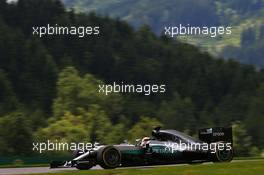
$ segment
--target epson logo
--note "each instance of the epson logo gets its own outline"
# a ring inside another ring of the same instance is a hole
[[[214,135],[212,136],[224,136],[224,132],[216,132],[212,134]]]

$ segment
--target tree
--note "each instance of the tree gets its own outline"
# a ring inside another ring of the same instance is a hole
[[[26,35],[30,35],[32,26],[39,26],[55,23],[56,18],[61,15],[65,12],[64,6],[63,6],[61,1],[57,0],[44,0],[46,1],[40,0],[19,0],[16,6],[15,11],[16,16],[15,17],[14,21],[16,21],[16,23],[12,22],[14,26],[15,25],[16,25],[20,26],[23,31]]]
[[[89,134],[90,141],[92,142],[107,143],[108,135],[111,132],[112,126],[111,122],[109,118],[106,113],[100,107],[100,106],[93,104],[95,105],[91,105],[88,111],[82,110],[81,113],[82,113],[84,117],[87,130]]]
[[[16,110],[18,105],[18,101],[14,92],[11,84],[3,70],[0,69],[0,115],[2,115],[12,111]]]
[[[139,121],[130,129],[128,133],[129,137],[128,137],[130,141],[134,141],[136,139],[148,136],[150,136],[151,132],[154,128],[155,127],[159,126],[163,126],[164,125],[157,120],[157,119],[146,117],[141,117]]]
[[[52,57],[46,49],[42,42],[37,39],[33,39],[26,42],[26,46],[25,52],[22,58],[20,58],[20,64],[21,62],[20,68],[21,72],[19,76],[17,90],[21,96],[20,100],[29,105],[33,107],[40,107],[48,112],[52,103],[52,99],[55,95],[55,88],[54,88],[57,78],[57,67]]]
[[[1,17],[5,15],[6,5],[6,0],[0,0],[0,17]]]
[[[74,115],[70,112],[65,111],[64,115],[57,118],[51,118],[48,126],[39,130],[36,134],[36,139],[41,140],[52,140],[65,141],[69,143],[72,142],[92,142],[92,143],[96,142],[108,144],[113,143],[117,143],[121,141],[124,137],[124,125],[121,124],[113,125],[104,111],[97,105],[92,105],[87,111],[82,108],[78,109],[80,115]]]
[[[0,152],[2,155],[6,155],[10,154],[14,155],[27,155],[31,153],[32,147],[32,131],[30,123],[30,120],[21,112],[13,112],[9,114],[4,116],[5,117],[0,118],[0,142],[2,143],[0,147]]]
[[[78,99],[78,95],[81,88],[81,79],[79,75],[77,70],[72,67],[69,67],[60,72],[60,73],[58,77],[57,86],[57,97],[54,101],[53,106],[53,113],[55,117],[59,117],[64,115],[63,114],[67,111],[69,111],[74,114],[77,112],[75,111],[78,106]]]
[[[76,69],[72,67],[68,67],[63,69],[59,75],[59,78],[57,84],[57,96],[53,104],[53,108],[54,116],[57,117],[61,116],[65,111],[69,111],[74,114],[78,114],[78,108],[82,108],[85,110],[89,110],[90,106],[95,105],[95,104],[101,107],[109,116],[113,121],[117,121],[121,111],[122,111],[122,107],[121,96],[118,94],[111,94],[107,96],[102,93],[99,93],[99,85],[103,85],[104,83],[93,76],[89,74],[87,74],[81,77]]]
[[[126,138],[127,140],[127,129],[126,125],[122,123],[118,123],[118,124],[112,126],[110,129],[109,133],[107,134],[106,143],[109,144],[117,144],[122,143]]]
[[[81,142],[88,141],[89,139],[88,131],[86,129],[86,125],[82,116],[75,116],[69,112],[65,112],[65,113],[59,120],[55,121],[51,119],[50,120],[50,125],[44,128],[39,129],[36,133],[35,135],[35,139],[44,141],[51,140],[56,141],[56,140],[60,141],[71,142]]]
[[[237,156],[249,156],[251,153],[252,147],[253,149],[252,142],[252,137],[248,135],[244,124],[240,122],[236,122],[232,124],[233,134],[233,144],[236,157]]]
[[[245,124],[247,129],[249,133],[252,137],[255,145],[262,149],[264,148],[264,134],[263,136],[264,130],[263,124],[264,122],[264,108],[263,110],[264,102],[264,84],[261,84],[261,85],[257,91],[256,96],[251,99],[250,101],[249,108],[247,116],[245,120]]]
[[[172,100],[168,102],[164,101],[161,105],[161,106],[158,112],[158,117],[160,121],[164,124],[166,128],[175,129],[189,133],[187,134],[192,134],[196,133],[196,120],[194,114],[194,107],[190,98],[182,98],[177,94],[175,94],[173,99]]]

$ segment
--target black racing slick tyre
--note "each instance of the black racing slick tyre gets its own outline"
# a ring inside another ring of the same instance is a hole
[[[77,163],[76,168],[80,170],[86,170],[90,169],[95,165],[91,162],[86,162],[88,163]]]
[[[212,156],[212,161],[215,162],[229,162],[233,160],[233,148],[231,149],[226,149],[226,148],[222,150],[216,150],[216,151]]]
[[[105,169],[111,169],[119,167],[121,163],[121,154],[119,150],[116,147],[112,146],[105,146],[107,147],[100,148],[98,151],[97,157],[97,161],[100,166]]]

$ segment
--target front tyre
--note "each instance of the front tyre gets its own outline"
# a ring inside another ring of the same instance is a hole
[[[87,170],[91,169],[94,165],[92,162],[88,162],[86,163],[78,163],[76,164],[76,168],[80,170]]]
[[[98,163],[102,168],[107,169],[111,169],[119,167],[121,163],[121,154],[119,150],[116,147],[112,146],[108,146],[101,148],[98,150],[97,159]]]

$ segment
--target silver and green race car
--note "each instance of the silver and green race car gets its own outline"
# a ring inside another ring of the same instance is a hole
[[[50,165],[51,168],[66,167],[76,167],[77,169],[84,170],[92,168],[93,166],[100,165],[102,168],[109,169],[121,167],[136,166],[140,166],[161,165],[183,163],[188,163],[217,162],[227,162],[233,160],[232,133],[232,128],[225,128],[221,127],[211,128],[207,128],[199,130],[199,139],[194,138],[176,130],[162,130],[159,126],[152,131],[152,136],[137,140],[136,144],[123,143],[118,145],[103,145],[97,146],[89,150],[83,152],[79,150],[75,150],[73,159],[69,161],[52,161]]]

